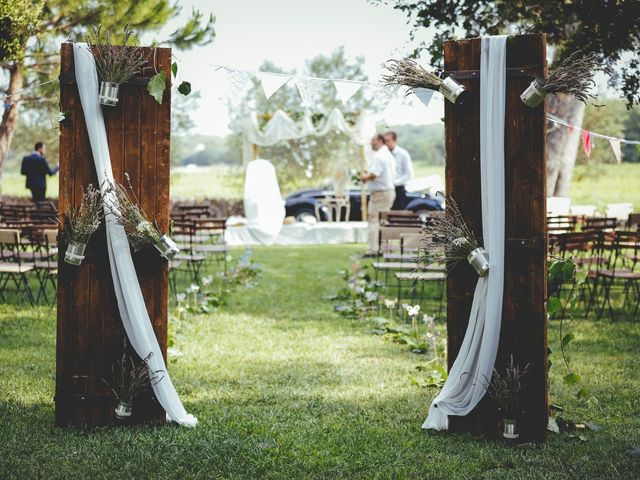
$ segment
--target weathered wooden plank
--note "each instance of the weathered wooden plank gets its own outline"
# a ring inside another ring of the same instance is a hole
[[[111,364],[121,357],[125,336],[114,293],[106,243],[106,233],[103,226],[91,240],[82,267],[72,267],[61,261],[58,294],[58,324],[56,400],[56,425],[108,425],[114,422],[113,410],[114,404],[102,379],[111,377]],[[114,177],[122,183],[125,171],[129,174],[136,193],[150,217],[160,216],[162,226],[168,225],[169,140],[170,136],[170,94],[166,93],[161,107],[147,94],[145,82],[121,86],[120,100],[116,107],[103,107]],[[60,146],[61,169],[60,178],[60,211],[64,212],[72,202],[79,201],[82,187],[97,181],[82,111],[75,82],[62,82],[61,87],[62,110],[71,112],[72,129],[64,126]],[[134,259],[141,286],[162,350],[166,353],[166,295],[167,275],[166,262],[152,250]],[[165,414],[153,396],[149,394],[137,409],[135,423],[164,423]],[[74,76],[72,47],[65,43],[61,50],[61,77],[70,78]],[[170,78],[170,49],[157,49],[157,55],[162,61],[160,66]],[[154,74],[154,68],[146,68],[142,76],[148,78]],[[152,67],[152,49],[146,49]],[[167,195],[156,195],[159,190]],[[63,192],[69,192],[66,199]]]
[[[538,250],[525,249],[516,243],[507,241],[505,249],[505,285],[501,334],[496,367],[503,370],[511,355],[519,365],[532,364],[532,370],[527,379],[527,388],[523,396],[524,415],[520,418],[522,439],[541,440],[545,438],[547,415],[546,354],[546,313],[544,303],[546,296],[545,248]],[[507,238],[544,238],[546,225],[545,158],[545,131],[544,108],[528,109],[518,97],[532,79],[525,76],[507,76],[505,136],[505,228]],[[481,236],[480,167],[479,150],[480,78],[466,78],[461,81],[473,95],[461,108],[446,102],[445,113],[447,192],[455,199],[476,236]],[[473,292],[477,279],[470,269],[462,266],[449,273],[447,282],[449,366],[453,363],[461,345],[467,325]],[[545,40],[543,35],[526,35],[508,38],[507,67],[524,67],[540,76],[545,73]],[[450,417],[450,431],[467,432],[492,436],[498,435],[499,414],[490,398],[484,398],[472,413],[464,417]],[[444,43],[446,71],[479,70],[481,39],[466,39]]]

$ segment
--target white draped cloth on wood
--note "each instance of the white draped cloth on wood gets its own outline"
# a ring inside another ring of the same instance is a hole
[[[152,383],[153,390],[159,402],[166,412],[168,420],[187,426],[197,426],[197,418],[187,413],[176,391],[166,368],[162,353],[150,320],[132,260],[129,243],[124,229],[105,208],[108,252],[113,282],[119,310],[128,339],[136,352],[142,359],[146,359],[150,372],[157,372]],[[88,133],[98,179],[101,185],[107,180],[114,181],[104,121],[98,98],[98,81],[93,54],[86,44],[74,44],[75,75]]]
[[[506,36],[483,37],[481,43],[480,91],[480,142],[482,225],[484,247],[489,254],[490,268],[488,276],[479,278],[475,289],[468,326],[461,347],[442,390],[432,403],[423,429],[448,430],[448,415],[465,416],[473,410],[485,394],[485,384],[491,379],[499,342],[503,299],[504,268],[505,217],[504,143],[506,78]]]
[[[340,132],[345,134],[357,145],[366,146],[376,131],[374,117],[366,112],[362,112],[353,126],[349,124],[339,109],[335,108],[320,121],[318,125],[314,126],[310,112],[306,112],[301,120],[297,122],[290,117],[282,110],[278,110],[261,130],[255,112],[245,117],[242,123],[243,139],[243,158],[245,165],[253,158],[252,145],[265,146],[271,146],[283,141],[300,139],[307,136],[323,136],[333,132]]]
[[[248,232],[256,243],[271,246],[281,230],[285,216],[285,204],[282,198],[273,164],[267,160],[257,159],[250,162],[247,166],[245,179],[244,208]]]

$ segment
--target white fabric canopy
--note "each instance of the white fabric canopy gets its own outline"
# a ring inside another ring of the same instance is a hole
[[[482,37],[480,80],[480,142],[482,221],[484,245],[490,260],[490,271],[488,276],[479,278],[475,290],[468,325],[462,345],[441,392],[433,401],[423,428],[443,430],[448,429],[448,415],[464,416],[471,412],[485,394],[484,384],[491,379],[496,357],[500,333],[502,308],[504,274],[505,205],[504,156],[505,99],[506,85],[506,36]]]
[[[267,160],[259,159],[248,162],[245,179],[244,202],[244,208],[248,231],[257,244],[270,245],[279,234],[285,217],[285,209],[273,164]]]
[[[151,372],[161,372],[159,381],[152,382],[155,395],[167,414],[168,419],[187,426],[197,426],[197,418],[186,412],[177,394],[166,368],[162,353],[150,321],[131,256],[129,244],[124,229],[108,211],[105,206],[107,243],[111,270],[119,310],[127,336],[136,353],[143,359],[148,358],[147,363]],[[101,108],[98,99],[98,82],[93,54],[86,44],[74,44],[75,75],[88,133],[98,179],[101,185],[107,180],[113,181],[113,176],[105,126]]]
[[[259,126],[256,113],[252,113],[245,118],[242,124],[243,136],[243,159],[246,165],[252,157],[252,144],[260,146],[272,146],[282,141],[299,139],[308,136],[324,136],[331,132],[341,132],[347,135],[352,141],[358,145],[366,146],[376,131],[375,120],[373,116],[366,112],[359,115],[356,123],[352,126],[346,121],[341,111],[335,107],[317,126],[314,126],[310,113],[306,112],[302,119],[296,122],[283,111],[278,109],[262,130]]]

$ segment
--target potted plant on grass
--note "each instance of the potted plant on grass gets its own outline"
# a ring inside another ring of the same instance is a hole
[[[84,192],[80,204],[76,206],[71,206],[62,217],[57,220],[61,224],[65,236],[68,240],[68,244],[65,252],[64,262],[74,265],[80,265],[85,257],[85,251],[88,241],[93,233],[99,228],[104,212],[100,192],[90,184]]]
[[[148,220],[146,214],[139,205],[129,179],[129,174],[124,174],[128,184],[128,189],[119,183],[107,181],[103,189],[104,202],[110,214],[114,215],[118,223],[124,227],[130,243],[136,252],[152,244],[166,260],[170,260],[181,250],[167,234],[162,234],[154,224]]]
[[[494,368],[491,380],[484,385],[487,392],[497,403],[502,416],[503,426],[503,437],[507,439],[518,439],[519,435],[517,425],[517,418],[521,412],[520,401],[520,396],[524,388],[524,379],[530,369],[530,363],[523,368],[515,364],[512,355],[509,363],[503,373]]]
[[[115,106],[118,101],[119,86],[127,81],[140,71],[147,61],[144,51],[139,47],[126,45],[134,33],[126,26],[124,31],[124,38],[121,45],[115,45],[111,43],[111,35],[107,29],[103,42],[101,27],[95,28],[87,36],[87,42],[94,54],[96,69],[100,78],[99,102],[104,105]]]

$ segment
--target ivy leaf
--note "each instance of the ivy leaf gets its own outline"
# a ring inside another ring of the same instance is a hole
[[[565,348],[571,341],[575,339],[575,335],[572,333],[567,333],[562,339],[561,345],[562,343],[562,348]]]
[[[571,386],[576,384],[580,382],[581,380],[580,376],[578,374],[574,373],[570,373],[564,377],[564,381],[566,384]]]
[[[164,71],[162,71],[150,78],[147,86],[147,90],[152,97],[160,104],[162,104],[163,95],[165,87],[166,81],[166,75]]]
[[[191,86],[190,82],[184,81],[179,85],[178,89],[179,93],[180,93],[185,96],[189,95],[191,91]]]
[[[570,261],[563,263],[562,270],[563,280],[566,282],[570,282],[573,278],[574,272],[576,267],[574,263]]]
[[[175,62],[171,64],[171,71],[173,75],[173,77],[176,77],[178,69],[178,66],[176,62]]]
[[[583,387],[576,393],[577,398],[585,399],[585,398],[589,399],[591,395],[589,390],[585,387]]]
[[[561,300],[557,297],[553,296],[548,299],[547,306],[547,311],[549,315],[553,315],[556,313],[560,312],[562,308]]]

